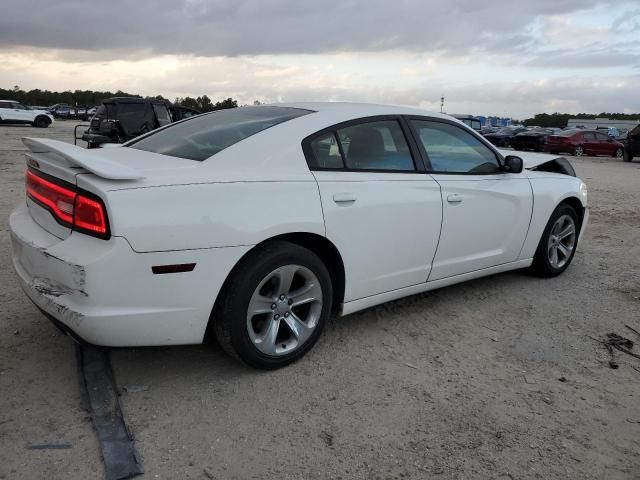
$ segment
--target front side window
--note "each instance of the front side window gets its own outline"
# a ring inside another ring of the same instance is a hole
[[[432,171],[444,173],[479,174],[487,174],[498,173],[501,168],[494,152],[477,138],[467,131],[457,126],[445,123],[425,120],[412,120],[413,125],[430,161]]]
[[[193,117],[152,133],[127,145],[128,147],[198,161],[202,161],[214,155],[222,150],[255,134],[274,126],[312,112],[308,110],[284,107],[261,106],[259,107],[243,107],[217,111],[212,113]]]

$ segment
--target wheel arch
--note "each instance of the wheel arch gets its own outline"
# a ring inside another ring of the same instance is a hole
[[[585,214],[585,208],[582,203],[580,199],[574,196],[570,196],[565,198],[560,202],[558,204],[555,208],[557,208],[561,205],[566,204],[570,206],[575,210],[578,217],[578,229],[581,229]]]
[[[33,124],[35,125],[38,120],[43,118],[44,119],[47,121],[48,125],[51,125],[52,121],[51,120],[47,115],[43,114],[38,114],[33,120]]]
[[[291,232],[273,236],[266,239],[255,245],[250,249],[240,258],[229,272],[219,291],[212,307],[211,314],[206,328],[205,339],[213,338],[213,313],[216,309],[216,305],[229,284],[229,281],[235,273],[237,269],[246,258],[259,247],[271,242],[282,241],[291,243],[308,249],[318,256],[328,269],[331,278],[333,290],[333,301],[332,310],[336,311],[342,303],[344,299],[345,285],[345,272],[344,263],[341,255],[336,246],[329,240],[325,237],[315,233],[303,232]]]

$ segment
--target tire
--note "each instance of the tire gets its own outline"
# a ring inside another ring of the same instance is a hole
[[[614,153],[614,157],[617,158],[623,158],[624,154],[624,152],[622,148],[618,148]]]
[[[213,330],[220,346],[230,355],[253,367],[263,369],[275,369],[296,361],[311,349],[319,337],[329,317],[332,308],[333,292],[330,275],[324,263],[311,251],[298,245],[282,241],[274,241],[258,247],[252,251],[236,266],[223,286],[209,321],[209,328]],[[294,302],[295,297],[306,302],[298,305]],[[308,288],[303,297],[296,293]],[[285,281],[283,286],[282,279],[291,278],[291,282]]]
[[[579,145],[580,146],[575,147],[573,154],[576,156],[584,156],[585,154],[585,152],[583,146]]]
[[[561,204],[553,212],[546,226],[536,251],[532,265],[530,269],[533,274],[542,277],[554,277],[559,275],[567,269],[571,262],[577,248],[580,226],[577,213],[574,208],[566,204]],[[569,234],[562,238],[558,238],[565,232],[569,232],[571,226],[574,230]],[[564,248],[557,246],[560,243]],[[555,250],[555,259],[554,257],[553,250]]]
[[[47,128],[50,124],[51,123],[49,119],[43,116],[41,116],[36,118],[33,124],[34,127],[41,128]]]
[[[629,150],[625,149],[624,152],[623,157],[623,161],[628,163],[633,161],[633,156]]]

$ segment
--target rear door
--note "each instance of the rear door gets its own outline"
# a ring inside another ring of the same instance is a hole
[[[583,143],[582,143],[584,150],[585,155],[598,155],[600,150],[600,146],[597,140],[594,132],[582,132]]]
[[[303,145],[309,165],[318,183],[324,215],[327,236],[341,252],[345,266],[346,280],[345,301],[350,301],[426,282],[439,239],[442,216],[442,204],[439,184],[425,173],[415,148],[411,148],[404,122],[398,117],[370,117],[332,127],[305,139]]]
[[[533,199],[531,187],[525,173],[513,174],[502,171],[497,153],[492,149],[477,135],[451,122],[425,118],[413,118],[410,122],[417,140],[428,163],[428,170],[441,187],[443,202],[443,221],[439,244],[429,279],[430,281],[467,273],[518,260],[520,252],[527,234],[532,211]]]
[[[613,156],[616,148],[613,143],[612,139],[605,133],[598,132],[595,133],[597,145],[597,150],[599,155]]]

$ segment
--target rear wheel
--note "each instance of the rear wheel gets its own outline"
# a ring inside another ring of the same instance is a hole
[[[622,148],[617,148],[614,154],[614,157],[618,158],[622,158],[624,154],[624,152]]]
[[[50,125],[50,121],[47,117],[41,116],[36,118],[33,124],[35,127],[40,128],[46,128]]]
[[[291,243],[278,241],[269,243],[254,250],[235,268],[220,294],[212,315],[213,330],[219,343],[226,352],[255,368],[270,369],[284,366],[302,357],[317,341],[330,314],[333,294],[330,276],[324,263],[310,250]]]
[[[583,156],[585,153],[584,148],[581,146],[577,146],[574,151],[574,155],[577,156]]]
[[[534,274],[544,277],[551,277],[559,275],[568,268],[574,256],[578,240],[578,217],[574,208],[566,204],[560,204],[551,216],[545,229],[535,254],[531,270]]]

